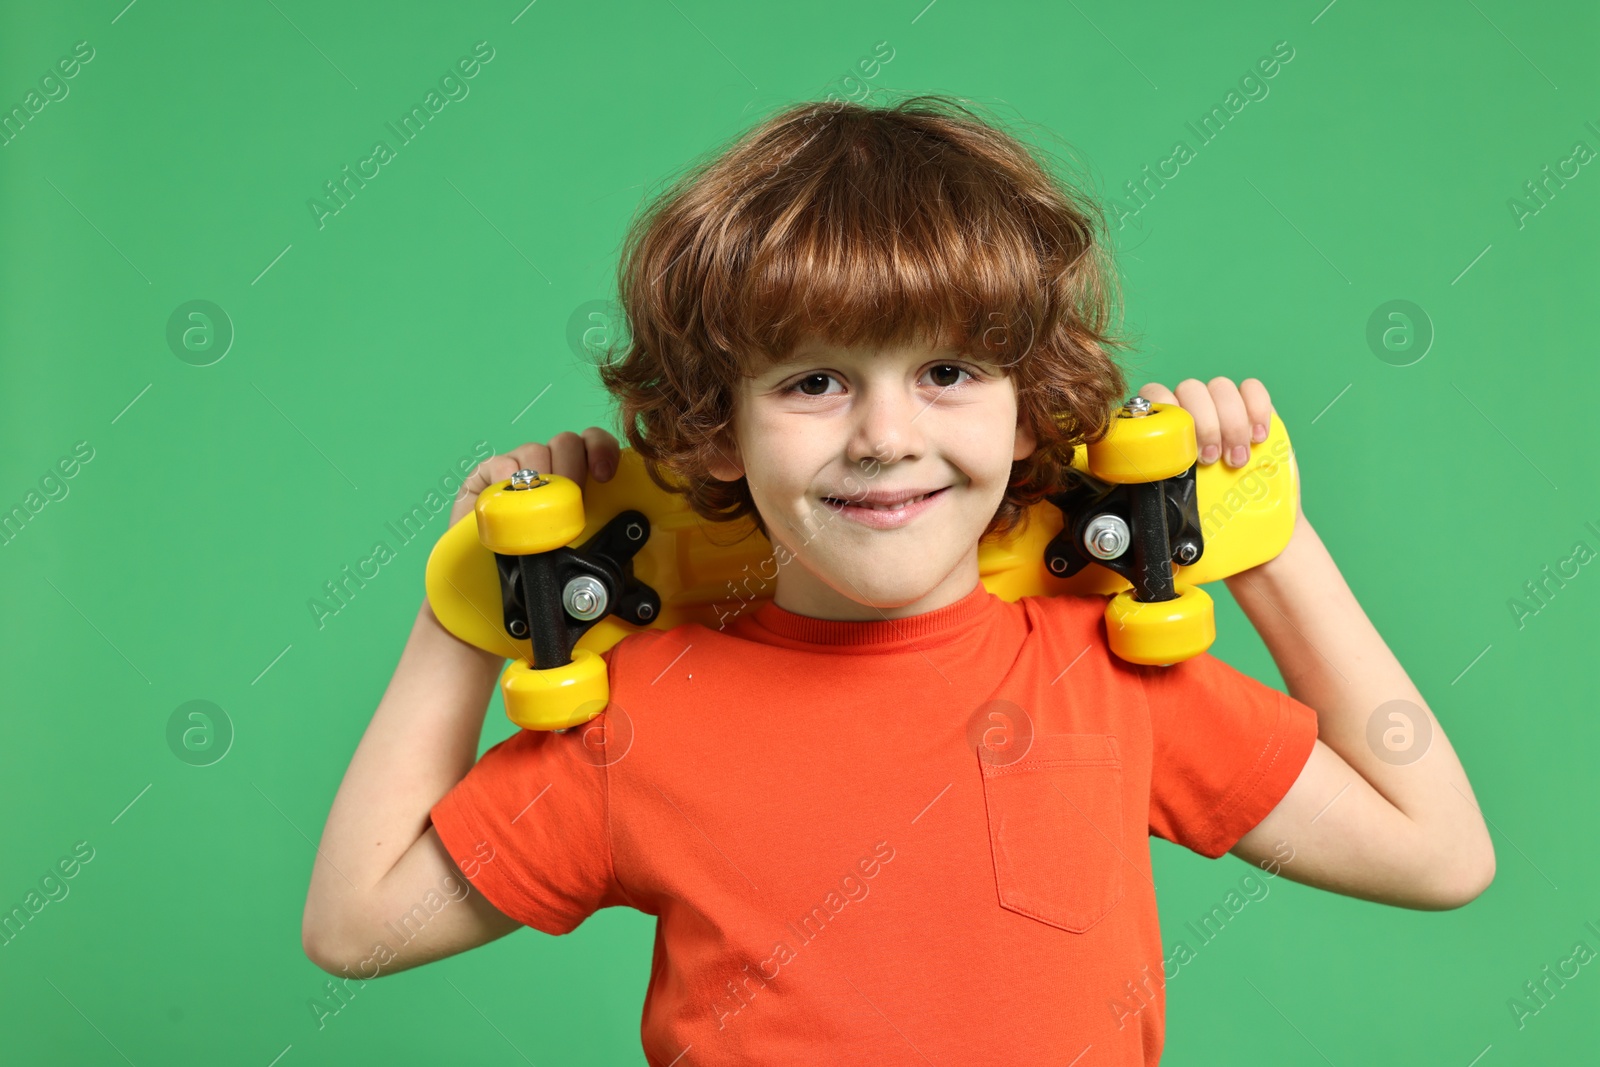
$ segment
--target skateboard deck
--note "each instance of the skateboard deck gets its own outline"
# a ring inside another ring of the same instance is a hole
[[[1117,561],[1095,561],[1075,543],[1064,547],[1062,532],[1070,517],[1051,499],[1032,506],[1025,526],[1002,541],[979,543],[979,577],[990,591],[1010,602],[1027,595],[1097,595],[1115,599],[1108,609],[1108,627],[1124,630],[1131,617],[1112,618],[1117,603],[1141,613],[1133,622],[1172,634],[1189,625],[1187,638],[1152,651],[1117,646],[1116,635],[1108,633],[1117,654],[1138,662],[1172,662],[1204,650],[1214,636],[1209,599],[1195,588],[1258,565],[1278,555],[1293,533],[1299,475],[1286,428],[1274,413],[1266,440],[1253,445],[1244,467],[1195,463],[1192,418],[1176,405],[1153,404],[1148,411],[1162,417],[1139,422],[1123,407],[1111,435],[1087,449],[1079,447],[1073,465],[1082,480],[1071,508],[1080,518],[1102,506],[1099,494],[1118,486],[1161,483],[1168,498],[1143,497],[1166,516],[1171,539],[1188,530],[1190,544],[1146,553],[1139,569],[1127,570],[1128,551]],[[647,523],[629,523],[629,537],[642,533],[644,542],[632,550],[632,578],[653,590],[659,601],[627,622],[612,611],[593,621],[571,647],[597,654],[646,625],[663,630],[690,621],[715,629],[772,598],[777,565],[771,544],[746,521],[711,524],[691,512],[682,496],[663,491],[648,478],[639,454],[624,447],[616,474],[607,482],[590,481],[581,492],[581,531],[574,510],[551,543],[582,547],[623,512],[642,513]],[[428,557],[425,581],[428,600],[442,626],[468,643],[529,666],[535,663],[532,635],[512,636],[502,598],[504,576],[482,535],[485,501],[507,495],[507,481],[484,489],[477,513],[463,517],[441,536]],[[1133,603],[1134,581],[1158,571],[1159,583],[1170,580],[1165,607]],[[1141,441],[1137,435],[1159,422],[1166,441]],[[1140,533],[1135,507],[1124,507],[1125,527]],[[1182,621],[1195,613],[1194,597],[1204,600],[1203,620]],[[568,493],[578,492],[573,482],[545,474]],[[1174,446],[1188,427],[1187,450]]]

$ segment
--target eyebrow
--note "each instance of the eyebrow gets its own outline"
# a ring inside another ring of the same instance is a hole
[[[802,350],[798,349],[787,356],[775,360],[769,365],[778,366],[829,360],[849,348],[821,348],[809,347]],[[969,346],[965,348],[950,347],[939,350],[932,359],[964,359],[976,362],[995,362],[987,357],[972,354]]]

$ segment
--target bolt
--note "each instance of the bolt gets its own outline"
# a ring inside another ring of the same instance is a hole
[[[1149,401],[1141,396],[1134,396],[1125,403],[1124,407],[1130,417],[1142,417],[1150,414],[1151,406]]]
[[[509,630],[512,636],[519,638],[526,636],[528,628],[525,622],[519,619],[513,619],[509,625]]]
[[[1184,541],[1178,546],[1177,553],[1177,561],[1181,564],[1187,565],[1193,563],[1198,555],[1198,549],[1191,541]]]
[[[563,591],[563,604],[568,613],[574,617],[585,621],[597,618],[605,613],[608,601],[606,590],[600,582],[589,576],[579,576],[568,582]]]
[[[638,617],[648,620],[654,616],[654,607],[648,603],[641,603],[637,610]]]
[[[1067,568],[1067,560],[1059,556],[1054,556],[1049,559],[1049,569],[1054,573],[1060,574]]]
[[[542,477],[536,469],[523,468],[513,473],[510,480],[509,488],[515,490],[523,490],[547,484],[548,480]]]
[[[639,540],[644,536],[644,532],[639,523],[630,523],[625,530],[626,536],[631,540]]]
[[[1130,531],[1125,521],[1116,515],[1102,514],[1091,520],[1085,529],[1084,536],[1085,547],[1095,558],[1104,560],[1116,558],[1125,552],[1131,541]]]

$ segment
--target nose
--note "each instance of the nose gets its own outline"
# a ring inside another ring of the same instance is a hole
[[[914,385],[909,387],[903,382],[863,384],[853,412],[854,422],[848,447],[848,456],[852,463],[864,463],[870,459],[886,464],[920,456],[925,446],[918,417],[928,403],[917,394]]]

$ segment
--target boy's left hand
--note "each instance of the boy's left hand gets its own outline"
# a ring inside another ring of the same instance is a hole
[[[1138,390],[1138,395],[1150,401],[1181,406],[1194,419],[1199,463],[1208,464],[1222,458],[1232,467],[1243,467],[1249,460],[1250,446],[1266,439],[1274,409],[1267,389],[1258,379],[1248,378],[1236,386],[1230,378],[1216,377],[1204,383],[1196,379],[1185,379],[1176,386],[1176,394],[1159,383],[1147,383]],[[1295,503],[1297,520],[1301,514],[1298,492]]]

